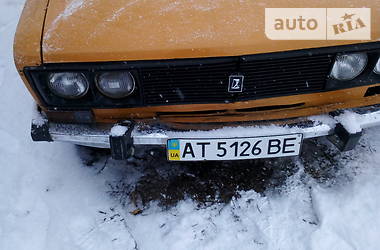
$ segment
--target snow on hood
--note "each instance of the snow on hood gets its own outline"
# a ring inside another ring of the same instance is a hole
[[[290,41],[269,40],[265,34],[265,8],[281,7],[277,1],[235,1],[213,0],[180,0],[176,1],[166,0],[159,1],[135,0],[113,1],[89,0],[50,0],[45,23],[45,29],[43,37],[43,56],[45,62],[115,61],[126,60],[161,59],[205,57],[225,56],[251,54],[347,44],[353,41]],[[303,0],[292,1],[286,0],[283,4],[289,7],[325,8],[329,6],[329,0],[307,2],[307,7]],[[344,0],[336,0],[334,7],[356,7],[355,1],[349,4]],[[360,0],[360,6],[372,7],[378,10],[378,5],[373,0]],[[373,30],[374,42],[380,37],[380,32],[377,28]],[[378,11],[373,11],[374,21],[378,19]]]

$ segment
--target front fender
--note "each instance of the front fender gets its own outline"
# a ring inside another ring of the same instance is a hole
[[[43,30],[47,7],[48,7],[49,0],[26,0],[26,2],[19,21],[16,32],[14,42],[14,59],[16,67],[27,88],[30,89],[29,90],[38,104],[40,102],[25,77],[23,73],[23,68],[27,66],[38,66],[43,63],[42,59],[41,48],[41,39]]]
[[[16,32],[15,36],[14,45],[14,58],[17,69],[20,71],[26,66],[34,66],[41,65],[42,61],[41,54],[41,40],[46,12],[49,0],[26,0],[26,2],[19,21]]]

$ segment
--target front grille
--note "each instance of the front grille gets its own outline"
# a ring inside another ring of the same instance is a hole
[[[129,108],[159,105],[204,104],[212,103],[216,104],[292,95],[323,92],[347,89],[355,87],[373,85],[380,82],[380,76],[373,73],[373,68],[378,60],[380,53],[380,42],[373,42],[340,46],[316,48],[251,55],[224,57],[179,59],[125,61],[86,63],[46,63],[40,66],[24,68],[24,73],[34,92],[38,97],[41,106],[51,110],[85,110],[93,108],[101,109],[106,108]],[[90,85],[89,91],[83,98],[70,100],[59,97],[53,94],[48,87],[47,83],[48,75],[52,72],[71,72],[71,71],[84,73]],[[96,87],[96,76],[107,71],[130,71],[136,81],[136,91],[128,97],[120,99],[111,99],[101,94]],[[368,54],[368,64],[366,68],[359,76],[352,80],[342,82],[328,77],[330,70],[337,54],[364,52]],[[244,75],[244,87],[241,93],[228,93],[229,76],[239,74]],[[380,91],[374,88],[365,95],[371,96],[376,94]],[[272,107],[274,103],[268,102],[259,106]],[[294,104],[283,101],[281,107]],[[180,111],[177,106],[173,111]],[[303,99],[298,103],[304,103]],[[245,110],[239,112],[251,112]]]
[[[185,103],[193,103],[222,102],[230,99],[232,96],[227,90],[229,75],[236,70],[236,62],[228,62],[224,63],[219,63],[215,64],[211,63],[207,64],[186,66],[174,66],[154,68],[142,68],[141,71],[144,99],[147,104],[162,104]]]
[[[229,61],[217,62],[213,62],[207,59],[207,63],[201,63],[193,65],[169,65],[158,67],[148,67],[141,68],[141,82],[143,95],[145,103],[153,105],[160,104],[212,103],[243,101],[269,97],[310,93],[324,90],[328,74],[330,70],[332,62],[332,56],[327,54],[325,55],[313,55],[285,58],[272,58],[257,60],[253,58],[233,57]],[[228,93],[229,76],[232,74],[240,74],[244,75],[244,87],[242,93]]]

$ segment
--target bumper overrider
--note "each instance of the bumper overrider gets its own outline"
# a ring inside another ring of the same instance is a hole
[[[223,139],[252,137],[263,136],[271,136],[291,134],[302,134],[303,139],[313,138],[327,136],[330,141],[342,151],[352,150],[362,136],[362,130],[380,125],[380,108],[376,107],[371,107],[370,109],[350,111],[346,111],[336,116],[327,115],[311,117],[307,118],[309,122],[292,125],[242,126],[234,127],[225,127],[218,129],[203,131],[181,131],[158,128],[151,126],[137,124],[127,121],[111,126],[102,127],[83,124],[67,124],[49,123],[47,119],[40,118],[33,120],[31,133],[33,141],[49,141],[66,142],[79,145],[101,148],[110,148],[113,158],[117,160],[124,160],[132,155],[134,147],[139,146],[159,146],[166,147],[169,140],[181,138],[182,139]]]

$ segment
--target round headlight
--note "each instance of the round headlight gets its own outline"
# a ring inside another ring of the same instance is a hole
[[[379,60],[378,60],[376,65],[373,71],[375,72],[373,73],[380,74],[380,57]]]
[[[108,72],[98,75],[96,83],[98,88],[101,93],[108,97],[117,99],[126,97],[130,95],[134,91],[135,87],[135,82],[133,77],[130,72]]]
[[[64,72],[60,73],[50,73],[49,76],[48,86],[52,93],[63,98],[72,99],[80,98],[86,94],[89,88],[88,82],[86,78],[82,73],[68,72]]]
[[[331,74],[332,77],[338,80],[351,80],[360,75],[366,66],[368,59],[367,54],[365,53],[351,53],[353,54],[348,54],[338,55],[332,69]]]

